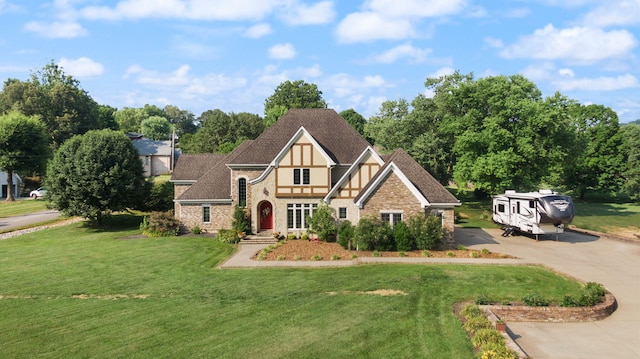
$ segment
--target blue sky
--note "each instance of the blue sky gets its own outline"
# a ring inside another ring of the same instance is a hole
[[[12,78],[27,80],[30,74],[53,60],[75,77],[97,102],[119,108],[171,104],[199,115],[206,110],[218,108],[226,112],[247,112],[263,114],[265,100],[282,81],[301,79],[318,85],[330,107],[339,111],[352,108],[367,117],[374,116],[383,100],[404,98],[410,101],[419,93],[425,93],[424,79],[458,71],[465,73],[473,72],[476,77],[522,74],[534,82],[547,97],[556,91],[585,104],[602,104],[615,109],[622,123],[640,119],[640,79],[639,52],[640,0],[524,0],[490,1],[468,0],[403,0],[318,1],[288,0],[56,0],[52,1],[0,0],[0,81]]]

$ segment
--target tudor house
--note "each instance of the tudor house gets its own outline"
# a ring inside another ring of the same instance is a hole
[[[245,208],[250,214],[253,232],[304,233],[307,227],[306,219],[322,201],[335,210],[336,218],[357,223],[363,216],[375,216],[392,224],[416,214],[431,214],[441,216],[444,227],[452,233],[454,228],[454,207],[461,203],[410,156],[401,149],[387,155],[379,155],[368,142],[337,113],[330,109],[291,109],[255,140],[246,140],[230,154],[182,154],[177,162],[171,179],[175,189],[175,215],[187,230],[196,226],[211,232],[230,227],[235,204]]]

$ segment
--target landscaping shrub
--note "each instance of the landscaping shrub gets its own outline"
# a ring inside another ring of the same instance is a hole
[[[241,208],[236,204],[234,209],[232,225],[233,230],[237,233],[242,232],[247,234],[252,232],[251,225],[251,220],[249,215],[245,209]]]
[[[197,226],[195,226],[191,229],[191,233],[195,235],[198,235],[202,233],[202,231],[200,227],[196,225]]]
[[[415,240],[416,246],[419,249],[426,250],[434,249],[437,245],[441,243],[444,237],[445,233],[442,227],[440,218],[435,216],[414,215],[408,219],[408,226],[411,237]]]
[[[180,223],[174,216],[172,211],[168,211],[166,212],[152,212],[149,217],[144,217],[140,227],[144,235],[150,237],[159,237],[178,236]]]
[[[475,300],[475,304],[480,305],[487,305],[491,304],[490,300],[488,296],[484,294],[481,294],[477,295]]]
[[[241,238],[239,238],[236,230],[232,229],[221,229],[216,236],[217,239],[223,242],[230,244],[235,244],[239,242]]]
[[[338,242],[342,247],[346,249],[350,249],[354,245],[353,241],[355,233],[355,228],[349,220],[345,220],[340,223],[338,231]]]
[[[492,325],[490,321],[484,316],[484,312],[483,314],[473,316],[468,318],[464,325],[465,330],[473,334],[481,330],[486,329],[491,329]]]
[[[489,328],[481,328],[476,331],[473,336],[471,341],[475,348],[476,347],[482,349],[495,347],[496,345],[505,346],[505,340],[501,333],[495,329],[491,328],[491,323]]]
[[[538,307],[543,306],[547,306],[549,305],[549,301],[547,299],[540,295],[536,293],[532,293],[527,295],[522,298],[523,303],[528,306],[536,306]]]
[[[308,222],[310,225],[309,232],[317,234],[319,240],[326,242],[336,242],[337,224],[334,214],[334,210],[326,204],[320,204],[315,210],[312,217],[307,218]]]
[[[416,248],[415,240],[411,235],[407,224],[403,222],[399,222],[394,224],[393,229],[393,236],[395,241],[396,247],[398,251],[410,251]]]
[[[385,251],[394,249],[393,231],[388,223],[383,223],[379,218],[373,217],[364,217],[360,219],[355,231],[355,239],[359,250],[381,250]]]
[[[467,319],[472,317],[475,316],[480,316],[485,314],[483,312],[478,305],[475,305],[471,303],[467,303],[463,308],[460,313],[463,317]]]
[[[602,302],[602,298],[605,294],[606,290],[601,284],[590,282],[583,287],[577,297],[575,298],[569,295],[565,295],[559,306],[570,307],[592,306]]]

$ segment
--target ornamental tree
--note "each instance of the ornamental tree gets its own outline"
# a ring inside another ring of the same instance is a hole
[[[137,152],[125,134],[106,129],[90,131],[83,135],[75,136],[65,142],[55,154],[53,159],[48,165],[45,183],[48,187],[49,200],[57,210],[68,216],[81,216],[102,225],[103,218],[113,211],[119,211],[129,207],[139,206],[144,195],[149,190],[143,175],[143,168]]]

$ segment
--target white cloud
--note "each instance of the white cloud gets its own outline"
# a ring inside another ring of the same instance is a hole
[[[408,43],[401,45],[397,46],[385,52],[374,57],[374,60],[379,63],[389,64],[395,62],[400,59],[405,58],[407,59],[409,63],[424,63],[432,52],[432,50],[428,48],[424,49],[419,49]]]
[[[563,79],[553,82],[554,85],[558,87],[562,91],[572,91],[576,90],[583,91],[612,91],[640,87],[640,81],[634,76],[630,74],[626,74],[624,75],[620,75],[616,77],[605,77],[605,76],[594,78],[579,78],[575,79],[573,78],[565,80]]]
[[[256,39],[261,38],[268,35],[272,33],[272,29],[270,24],[266,23],[261,23],[253,26],[249,28],[244,32],[244,36],[247,37]]]
[[[455,71],[455,69],[447,66],[448,67],[442,67],[435,71],[437,72],[432,73],[427,76],[429,78],[438,78],[444,76],[452,75]]]
[[[75,77],[80,78],[85,78],[98,76],[104,74],[104,67],[101,63],[93,61],[92,59],[85,57],[81,57],[77,59],[68,59],[64,57],[59,60],[58,64],[63,68],[65,72]]]
[[[56,21],[49,23],[33,21],[25,24],[24,26],[25,30],[32,32],[47,38],[73,38],[86,35],[87,31],[77,22],[64,22]]]
[[[292,44],[289,43],[277,44],[268,49],[269,58],[274,59],[291,59],[296,56],[296,52],[295,48]]]
[[[326,88],[331,89],[333,94],[338,97],[346,97],[368,93],[382,89],[387,88],[392,86],[380,75],[370,75],[360,78],[344,73],[338,73],[340,74],[331,75],[326,77],[322,84]]]
[[[573,78],[575,75],[573,71],[573,70],[567,68],[563,68],[558,70],[558,73],[560,76]]]
[[[541,63],[532,64],[523,69],[520,73],[528,79],[532,81],[545,81],[552,80],[554,76],[555,70],[555,65],[551,62],[545,62]]]
[[[529,58],[545,60],[565,60],[571,62],[588,64],[598,62],[603,60],[628,56],[637,43],[636,39],[629,31],[623,30],[605,31],[601,29],[584,27],[577,27],[562,29],[557,29],[550,24],[530,35],[522,37],[515,43],[504,48],[499,54],[506,58]]]
[[[583,16],[580,22],[586,26],[590,26],[603,27],[640,24],[640,1],[636,0],[608,0],[590,11]]]
[[[275,8],[285,5],[290,2],[286,0],[234,0],[233,2],[222,0],[165,0],[161,1],[153,0],[122,0],[113,7],[103,6],[88,6],[81,10],[82,16],[88,19],[97,19],[110,20],[152,18],[210,20],[259,20],[273,12]]]
[[[303,3],[297,4],[285,11],[285,15],[283,17],[284,21],[292,25],[301,25],[324,24],[333,21],[336,15],[333,2],[329,1],[322,1],[312,5],[307,5]]]
[[[411,22],[407,19],[395,18],[391,19],[374,12],[359,12],[350,14],[341,21],[337,28],[336,33],[339,42],[343,43],[366,42],[383,39],[390,40],[395,40],[404,39],[415,35],[415,31]]]
[[[461,12],[467,4],[467,0],[405,0],[401,1],[393,0],[369,0],[365,3],[364,8],[368,9],[380,14],[390,17],[419,17],[419,18],[444,16]]]

